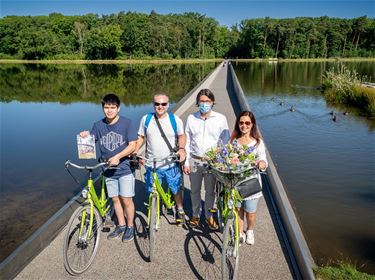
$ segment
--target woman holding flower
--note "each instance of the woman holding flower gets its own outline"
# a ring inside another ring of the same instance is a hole
[[[257,159],[256,165],[260,170],[264,170],[267,168],[268,164],[266,156],[264,143],[258,131],[255,118],[252,112],[243,110],[237,118],[234,129],[231,136],[230,142],[234,145],[247,145],[247,151],[256,155]],[[253,231],[256,218],[256,211],[259,200],[262,195],[262,191],[245,199],[241,204],[238,211],[239,212],[240,236],[240,240],[244,241],[245,239],[247,244],[252,245],[255,243],[254,236],[254,231]],[[244,216],[246,219],[247,225],[246,236],[244,233]],[[258,178],[261,185],[260,174]]]

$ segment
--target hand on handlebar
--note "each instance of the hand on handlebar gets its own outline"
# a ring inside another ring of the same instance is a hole
[[[109,158],[107,162],[109,166],[118,166],[120,162],[119,158],[115,155],[116,156],[114,156],[110,158]]]
[[[257,165],[260,170],[263,171],[267,168],[267,165],[265,161],[264,160],[260,160]]]

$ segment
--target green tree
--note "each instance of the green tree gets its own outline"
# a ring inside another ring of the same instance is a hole
[[[114,59],[122,54],[121,47],[121,42],[120,38],[122,33],[122,31],[119,25],[108,25],[91,29],[88,33],[86,41],[86,49],[87,47],[86,56],[89,59]]]

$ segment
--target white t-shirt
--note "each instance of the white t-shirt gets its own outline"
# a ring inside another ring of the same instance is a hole
[[[151,119],[147,129],[146,141],[147,149],[146,154],[146,158],[150,159],[154,158],[161,159],[166,157],[170,155],[170,151],[166,143],[161,135],[160,131],[153,116]],[[158,120],[169,142],[174,149],[175,147],[175,133],[172,126],[170,119],[168,115]],[[184,134],[184,129],[182,120],[177,116],[175,114],[175,118],[177,127],[177,134],[180,135]],[[144,128],[147,115],[146,115],[141,118],[138,134],[139,135],[144,137]],[[171,164],[167,162],[161,163],[157,163],[157,168]],[[152,163],[147,162],[147,166],[152,166]]]

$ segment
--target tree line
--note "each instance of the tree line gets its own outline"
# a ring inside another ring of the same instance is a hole
[[[350,19],[323,17],[313,18],[303,17],[284,19],[260,18],[243,20],[238,24],[231,27],[222,26],[213,18],[197,13],[192,13],[160,15],[153,11],[149,14],[131,12],[106,15],[89,14],[76,16],[67,16],[56,13],[45,16],[7,16],[0,19],[0,58],[43,59],[105,59],[158,58],[170,59],[219,58],[227,57],[236,58],[316,58],[339,57],[375,57],[375,20],[366,16]]]

